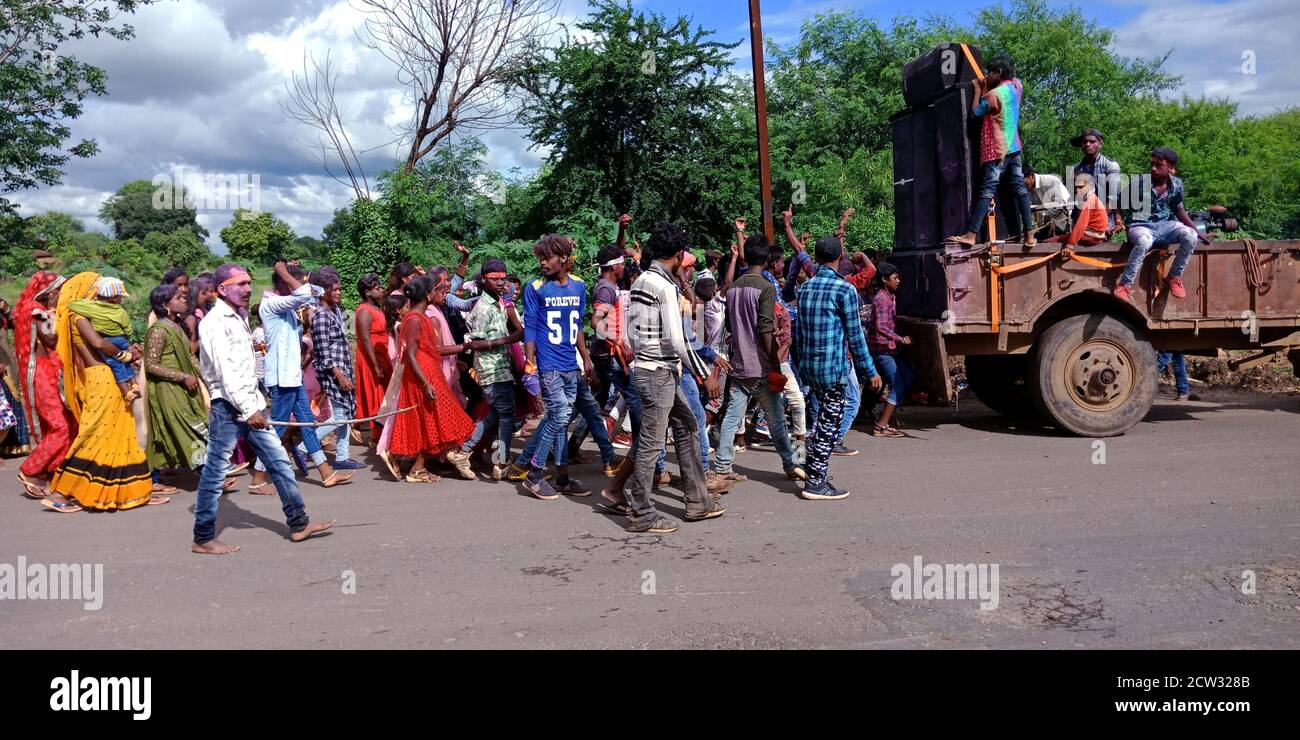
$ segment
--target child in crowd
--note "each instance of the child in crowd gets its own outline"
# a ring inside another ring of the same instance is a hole
[[[89,321],[93,329],[121,352],[115,356],[103,356],[105,363],[111,370],[127,405],[140,396],[135,380],[135,371],[131,364],[131,357],[129,337],[133,329],[129,314],[122,304],[123,299],[129,296],[122,280],[104,275],[95,284],[96,296],[95,300],[78,300],[69,304],[69,310]]]

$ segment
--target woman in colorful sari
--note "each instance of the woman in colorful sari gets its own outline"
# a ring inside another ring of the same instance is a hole
[[[20,374],[18,379],[27,408],[32,410],[30,426],[37,445],[21,466],[18,478],[26,496],[36,499],[44,498],[48,493],[45,486],[63,460],[76,434],[76,421],[62,401],[60,387],[61,362],[56,352],[55,315],[54,310],[66,279],[52,272],[42,271],[33,275],[19,300],[16,310],[15,335]]]
[[[198,469],[205,462],[208,436],[208,414],[200,389],[200,373],[189,350],[189,340],[182,323],[188,309],[188,293],[173,285],[159,285],[150,294],[150,307],[157,320],[149,329],[146,338],[144,367],[147,385],[149,432],[146,450],[149,467],[155,470],[163,468],[179,468]]]
[[[114,355],[123,363],[138,361],[143,353],[138,344],[120,351],[95,331],[89,319],[70,310],[69,304],[77,300],[89,301],[95,294],[96,272],[83,272],[69,280],[62,288],[56,312],[57,352],[64,369],[63,380],[64,395],[72,415],[78,422],[78,432],[64,460],[55,473],[48,489],[54,494],[41,502],[46,508],[62,513],[80,512],[83,508],[104,511],[120,510],[168,502],[168,498],[151,496],[151,473],[136,437],[134,420],[114,380],[112,371],[100,358],[106,354]]]

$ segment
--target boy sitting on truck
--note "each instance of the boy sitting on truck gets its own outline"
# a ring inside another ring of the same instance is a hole
[[[1136,204],[1141,208],[1131,211],[1128,221],[1128,241],[1133,244],[1127,265],[1114,290],[1114,294],[1121,299],[1130,300],[1132,285],[1149,250],[1155,246],[1178,245],[1176,257],[1167,277],[1169,292],[1177,299],[1185,297],[1186,293],[1182,277],[1198,240],[1208,244],[1208,238],[1198,235],[1194,223],[1183,205],[1184,189],[1182,180],[1172,174],[1178,160],[1178,154],[1172,149],[1161,147],[1153,150],[1150,157],[1150,178],[1139,185],[1141,192]]]
[[[1092,176],[1082,173],[1075,175],[1075,207],[1071,215],[1073,221],[1073,225],[1068,235],[1052,237],[1044,241],[1050,243],[1063,243],[1070,247],[1097,245],[1107,240],[1107,209],[1096,193]]]

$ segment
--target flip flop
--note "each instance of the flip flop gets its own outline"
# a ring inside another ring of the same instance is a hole
[[[615,503],[605,496],[606,491],[602,490],[601,494],[597,497],[596,508],[600,510],[604,513],[621,516],[629,516],[631,513],[631,507],[624,502]]]
[[[151,495],[147,504],[148,506],[161,505],[169,503],[171,499],[167,496]]]
[[[174,487],[159,483],[152,486],[151,490],[151,494],[171,494],[175,493],[179,490]]]
[[[43,500],[49,495],[48,491],[37,483],[28,478],[20,472],[17,477],[24,489],[23,495],[31,499],[38,500]]]
[[[250,484],[248,493],[255,495],[271,495],[270,491],[263,490],[273,485],[273,483],[269,480],[265,482],[257,484]]]
[[[415,471],[405,476],[403,480],[408,483],[435,483],[440,481],[441,477],[426,470]]]
[[[75,513],[81,511],[83,507],[77,504],[71,504],[52,501],[44,498],[41,502],[42,506],[49,510],[59,513]]]
[[[221,490],[223,493],[229,491],[233,489],[238,485],[238,481],[228,478],[223,484]]]

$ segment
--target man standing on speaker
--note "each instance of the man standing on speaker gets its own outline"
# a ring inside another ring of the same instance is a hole
[[[968,233],[951,237],[947,240],[973,247],[989,210],[991,200],[1003,179],[1009,179],[1016,195],[1023,229],[1023,243],[1027,246],[1035,245],[1029,193],[1021,170],[1022,141],[1018,131],[1023,92],[1023,85],[1015,76],[1011,61],[1004,55],[990,61],[984,77],[973,81],[976,99],[973,109],[974,114],[983,118],[981,141],[982,180],[979,193],[973,205]]]

